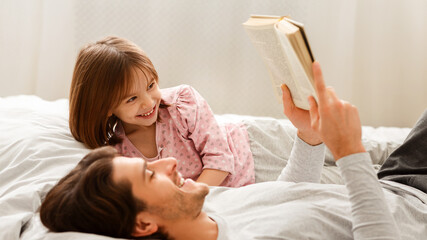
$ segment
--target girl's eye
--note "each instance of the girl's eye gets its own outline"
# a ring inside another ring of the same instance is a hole
[[[128,99],[127,103],[133,102],[136,98],[136,96],[133,97],[129,99]]]
[[[152,82],[148,87],[148,90],[152,89],[154,87],[155,83],[156,82]]]

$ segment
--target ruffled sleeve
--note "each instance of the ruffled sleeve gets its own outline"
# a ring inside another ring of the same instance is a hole
[[[184,138],[191,140],[202,161],[203,169],[208,168],[226,171],[234,175],[234,158],[227,141],[227,136],[216,120],[212,111],[205,99],[194,89],[187,85],[180,85],[176,95],[167,97],[163,101],[171,106],[168,109],[172,119],[175,123],[180,135]]]

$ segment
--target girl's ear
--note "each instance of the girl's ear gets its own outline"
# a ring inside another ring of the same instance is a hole
[[[147,236],[154,234],[158,230],[158,226],[153,215],[150,214],[145,212],[141,212],[137,214],[134,229],[132,233],[132,236],[136,237],[140,237]]]
[[[109,110],[107,114],[108,118],[112,116],[113,114],[111,110]]]

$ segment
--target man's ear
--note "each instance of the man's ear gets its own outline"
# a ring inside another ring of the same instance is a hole
[[[148,213],[144,212],[137,213],[135,225],[132,234],[132,236],[136,237],[140,237],[152,235],[153,233],[157,232],[158,228],[157,222],[155,220],[154,216]]]

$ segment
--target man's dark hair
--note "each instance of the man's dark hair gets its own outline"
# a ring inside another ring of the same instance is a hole
[[[56,232],[73,231],[97,234],[120,238],[135,238],[131,236],[135,225],[136,216],[140,211],[144,211],[147,207],[145,203],[140,200],[133,197],[130,182],[113,183],[112,174],[113,166],[112,161],[117,155],[117,151],[112,147],[107,146],[96,149],[92,151],[83,158],[73,170],[64,177],[50,190],[40,208],[40,217],[43,224],[50,230]],[[149,238],[155,237],[163,239],[163,234],[157,233]]]

